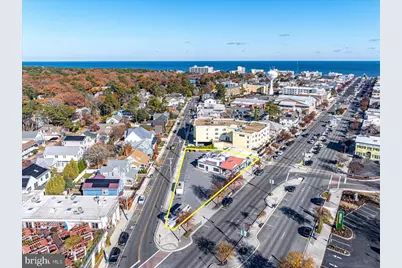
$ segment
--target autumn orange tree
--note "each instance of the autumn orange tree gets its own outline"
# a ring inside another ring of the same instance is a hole
[[[229,244],[226,242],[222,242],[217,246],[216,250],[217,256],[221,263],[226,263],[226,261],[231,259],[232,258],[234,253],[233,251],[233,247]]]
[[[298,252],[291,252],[293,251],[289,252],[287,256],[283,258],[280,264],[280,268],[315,268],[315,264],[314,260],[310,257],[308,259],[304,259],[302,253]]]

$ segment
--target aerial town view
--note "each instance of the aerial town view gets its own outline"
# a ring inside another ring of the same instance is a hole
[[[110,27],[144,19],[144,25],[133,25],[137,32],[126,32],[134,37],[120,40],[120,31],[103,42],[91,22],[81,20],[78,3],[24,1],[24,23],[26,39],[22,76],[22,254],[58,254],[64,258],[64,267],[179,268],[225,267],[232,268],[341,268],[380,267],[380,97],[379,26],[359,25],[360,33],[353,37],[365,40],[346,40],[351,33],[340,33],[335,49],[321,43],[312,49],[306,39],[296,40],[300,29],[320,23],[319,17],[296,25],[280,22],[290,16],[265,12],[276,21],[256,17],[256,24],[243,20],[251,30],[242,36],[230,25],[210,29],[211,39],[199,41],[196,27],[204,39],[205,29],[190,22],[189,41],[179,39],[181,52],[172,47],[172,40],[186,33],[177,23],[191,18],[184,14],[189,4],[176,11],[185,17],[169,19],[163,8],[169,4],[152,1],[139,4],[116,3],[121,9],[100,0],[98,8],[85,0],[81,9],[94,8],[109,19]],[[32,40],[37,33],[48,41],[53,30],[70,24],[80,32],[66,32],[67,37],[60,37],[45,51]],[[331,7],[311,8],[305,12],[327,12],[327,20],[314,39],[323,41],[336,22],[350,17],[333,18],[329,16]],[[223,1],[216,1],[216,10],[209,15],[215,18],[217,11],[225,18],[242,13],[241,1],[235,1],[230,9],[233,15],[226,14]],[[375,1],[369,3],[369,14],[359,12],[364,25],[370,16],[374,25],[379,24],[379,4]],[[250,40],[261,33],[279,39],[260,46],[239,39]],[[196,1],[194,19],[201,20],[208,1]],[[129,51],[139,57],[118,58],[112,50],[123,51],[130,46]],[[151,48],[132,43],[136,38],[159,43]],[[264,7],[246,6],[244,11],[262,14],[266,4],[256,1]],[[215,53],[213,43],[197,49],[196,42],[222,42]],[[302,3],[293,2],[288,12],[296,15]],[[356,1],[352,1],[346,10],[365,9]],[[141,18],[126,18],[128,5]],[[71,6],[72,15],[58,19],[66,14],[63,5]],[[151,23],[154,11],[162,17]],[[44,28],[42,24],[51,19],[57,20]],[[311,7],[315,1],[299,1]],[[266,28],[267,23],[285,24]],[[95,59],[103,49],[106,56]],[[284,7],[278,0],[270,4]],[[154,29],[147,24],[163,24]],[[262,50],[273,50],[272,54],[264,54]],[[296,43],[304,48],[291,49]],[[79,27],[87,28],[89,32],[79,31]],[[88,16],[96,21],[101,17]]]

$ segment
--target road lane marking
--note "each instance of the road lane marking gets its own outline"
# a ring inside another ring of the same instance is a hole
[[[375,214],[373,215],[372,213],[366,212],[360,209],[357,213],[356,211],[356,214],[363,213],[370,215],[368,216],[373,218],[377,215]],[[366,215],[361,215],[364,216]]]
[[[347,182],[347,177],[345,176],[344,181],[345,185]]]
[[[333,175],[331,175],[330,178],[329,182],[328,187],[329,188],[331,184]]]
[[[281,237],[280,239],[284,239],[282,238],[284,237],[286,232],[284,232]]]
[[[337,188],[339,188],[340,183],[341,179],[341,175],[340,177],[339,175]]]
[[[330,263],[328,264],[336,268],[339,267],[337,265]]]
[[[336,255],[333,255],[335,258],[342,259],[342,258]]]
[[[362,206],[361,209],[364,209],[362,208],[372,211],[374,213],[378,214],[378,211],[376,211],[366,206]]]
[[[130,267],[131,268],[135,267],[140,261],[139,259],[135,264]]]

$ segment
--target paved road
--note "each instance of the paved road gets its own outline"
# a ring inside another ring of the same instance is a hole
[[[170,163],[169,158],[172,158],[171,163],[173,168],[176,164],[180,155],[181,145],[184,141],[183,137],[186,131],[186,127],[189,123],[191,119],[188,112],[194,105],[192,101],[186,108],[184,115],[184,120],[181,120],[179,129],[176,136],[175,134],[167,146],[176,145],[175,151],[167,150],[161,160],[163,161],[160,169],[155,173],[152,184],[152,188],[140,215],[134,215],[132,220],[128,225],[128,229],[130,233],[130,239],[122,254],[118,267],[129,268],[139,261],[137,267],[143,263],[155,253],[158,251],[158,250],[154,242],[154,234],[159,220],[157,216],[161,213],[161,208],[164,203],[166,195],[171,184],[169,181],[171,179],[169,169]],[[135,220],[139,220],[133,230],[130,230],[131,225],[135,224]],[[108,267],[115,267],[111,265]]]
[[[203,245],[197,245],[197,239],[201,237],[216,244],[224,240],[237,244],[241,239],[239,228],[245,224],[250,224],[255,221],[260,211],[264,209],[266,205],[264,200],[270,189],[269,179],[274,179],[277,185],[285,181],[288,176],[289,166],[301,161],[303,157],[302,152],[310,149],[313,145],[306,143],[315,133],[322,133],[324,129],[322,121],[329,121],[328,113],[322,113],[313,124],[308,127],[307,132],[310,136],[297,138],[297,141],[286,150],[281,158],[277,160],[278,165],[268,166],[265,169],[265,173],[262,177],[257,177],[235,196],[232,205],[227,209],[222,210],[211,218],[209,222],[202,227],[194,234],[193,238],[196,242],[187,248],[181,251],[173,253],[162,263],[158,267],[162,268],[167,267],[203,267],[217,261],[213,254],[203,254],[198,248],[203,248]],[[288,224],[278,232],[281,236],[285,233],[284,237],[278,240],[269,238],[272,242],[265,247],[262,253],[255,255],[259,255],[259,267],[266,265],[273,252],[278,252],[276,257],[279,259],[294,245],[301,248],[307,244],[300,243],[300,237],[294,234],[294,224],[292,220],[288,220]],[[313,176],[313,179],[307,181],[311,186],[306,188],[305,192],[295,193],[295,198],[289,201],[289,206],[294,207],[302,204],[306,206],[310,204],[309,198],[317,194],[317,189],[324,189],[328,186],[329,180],[328,175],[325,179],[317,174]],[[323,148],[322,153],[325,158],[336,153],[334,152],[325,152],[335,150],[328,148]],[[255,265],[255,261],[251,261],[250,266]]]

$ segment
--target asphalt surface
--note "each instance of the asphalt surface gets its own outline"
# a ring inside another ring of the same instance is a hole
[[[118,267],[129,268],[137,263],[136,267],[140,266],[143,263],[155,253],[158,251],[158,250],[154,242],[154,234],[159,220],[158,215],[162,212],[161,209],[164,204],[165,198],[171,186],[169,166],[174,167],[176,164],[180,155],[181,145],[184,141],[183,137],[184,137],[186,130],[186,126],[190,123],[191,119],[188,112],[191,107],[195,105],[191,102],[186,108],[184,115],[184,120],[181,120],[179,128],[176,135],[173,136],[168,146],[176,145],[175,150],[166,150],[162,160],[163,161],[161,167],[154,173],[154,177],[151,181],[152,187],[140,214],[141,215],[135,214],[129,223],[126,231],[130,233],[130,238],[121,255],[120,261],[117,266]],[[133,229],[129,228],[136,223]],[[109,267],[117,267],[114,265],[109,265]]]
[[[345,256],[329,250],[326,251],[322,266],[324,268],[350,267],[359,268],[364,268],[368,267],[373,268],[380,267],[380,209],[373,206],[363,205],[362,207],[347,215],[344,220],[344,224],[350,228],[351,228],[355,236],[352,240],[347,240],[333,235],[328,243],[347,250],[351,253],[351,256]]]
[[[321,133],[324,131],[323,122],[328,121],[329,117],[327,112],[323,112],[307,129],[308,137],[299,137],[294,144],[285,150],[281,158],[277,160],[275,165],[265,167],[265,175],[254,178],[241,192],[234,196],[234,201],[230,207],[222,210],[216,214],[202,227],[193,235],[194,243],[182,251],[172,253],[158,267],[162,268],[173,267],[203,267],[217,262],[215,255],[208,248],[212,249],[222,241],[226,240],[233,245],[241,245],[240,228],[247,228],[248,225],[255,221],[259,212],[263,210],[266,205],[264,200],[271,188],[269,183],[269,179],[274,179],[276,186],[285,181],[288,176],[289,166],[300,162],[303,158],[303,152],[309,151],[313,145],[306,142],[316,133]],[[280,223],[278,228],[282,228],[278,231],[274,229],[275,234],[283,235],[282,239],[272,239],[272,237],[263,237],[272,241],[264,247],[262,252],[257,251],[255,255],[245,266],[248,267],[270,267],[275,264],[273,259],[280,259],[290,248],[294,246],[301,248],[307,246],[307,239],[303,242],[295,229],[296,226],[292,219],[288,219],[286,224],[283,228]],[[306,183],[311,185],[311,187],[307,187],[304,193],[295,193],[295,198],[290,199],[289,203],[283,203],[293,209],[301,205],[309,206],[309,199],[317,194],[317,187],[321,192],[328,187],[329,180],[318,175],[313,171],[308,175],[313,179],[307,179]],[[326,159],[330,159],[335,155],[336,151],[328,147],[322,149],[318,157]],[[354,93],[353,85],[345,94],[345,95]],[[315,160],[312,167],[317,168],[320,164]],[[277,255],[271,258],[273,253]],[[285,214],[280,217],[287,217]]]

